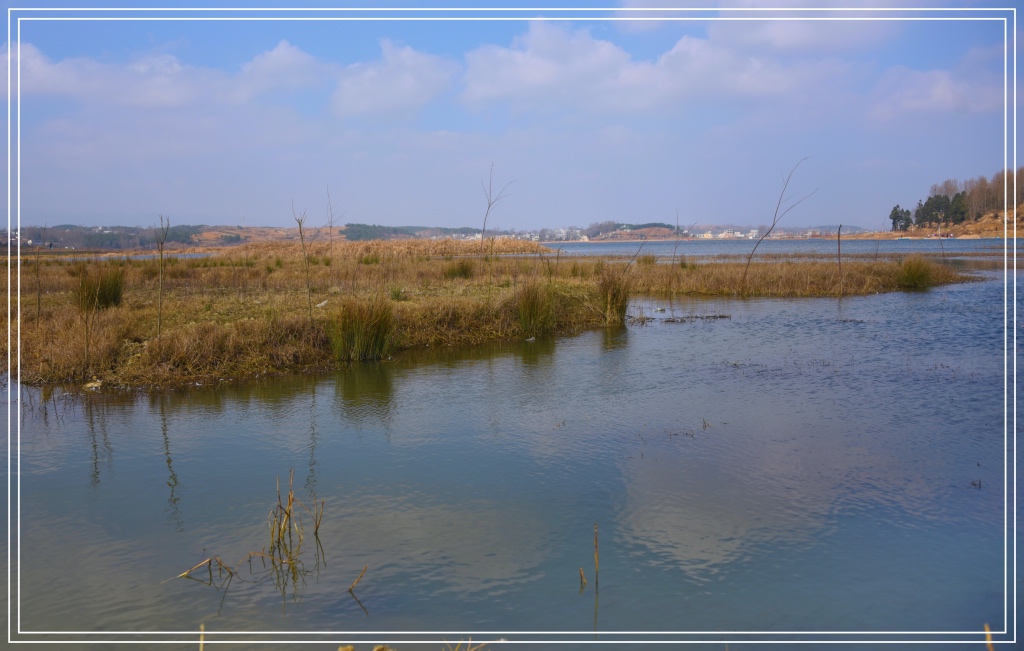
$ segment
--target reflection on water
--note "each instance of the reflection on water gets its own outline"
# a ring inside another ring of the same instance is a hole
[[[513,640],[524,631],[575,631],[580,640],[610,631],[950,631],[1003,623],[1003,468],[1002,283],[998,279],[919,293],[826,300],[639,300],[636,306],[659,317],[648,326],[594,331],[573,338],[501,343],[467,350],[414,351],[388,363],[353,365],[329,376],[272,378],[258,382],[147,395],[58,396],[29,390],[21,436],[21,621],[24,631],[196,631],[200,623],[220,631],[501,631]],[[320,535],[327,564],[289,593],[287,610],[269,584],[239,583],[227,595],[187,581],[166,581],[207,556],[236,560],[264,545],[274,482],[294,469],[299,500],[326,499]],[[595,581],[580,591],[579,570],[593,577],[593,523],[601,526],[600,602]],[[346,590],[366,566],[356,599]]]
[[[113,459],[113,449],[108,435],[107,420],[108,410],[104,406],[87,402],[83,405],[85,414],[85,424],[89,439],[89,445],[91,453],[90,474],[90,487],[95,488],[100,484],[101,456],[103,459],[103,465],[108,473],[111,471]]]
[[[354,423],[370,420],[386,422],[392,406],[392,385],[391,370],[384,363],[371,363],[363,365],[352,365],[337,373],[335,385],[342,416]]]
[[[628,342],[628,329],[624,327],[612,327],[603,330],[602,346],[604,350],[609,351],[625,348]]]
[[[173,461],[170,448],[170,440],[168,434],[168,426],[166,410],[164,404],[160,404],[160,420],[161,434],[163,439],[168,475],[167,485],[169,489],[168,506],[171,511],[176,530],[180,533],[184,530],[184,525],[178,504],[180,498],[175,493],[178,483],[178,479],[173,468]]]

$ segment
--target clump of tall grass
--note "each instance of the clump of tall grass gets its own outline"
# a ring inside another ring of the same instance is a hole
[[[450,279],[460,278],[464,279],[468,279],[472,278],[475,272],[474,266],[471,260],[463,259],[453,263],[445,268],[444,273],[445,278]]]
[[[103,309],[120,305],[123,297],[124,281],[124,271],[119,267],[112,269],[104,270],[95,276],[83,269],[73,293],[73,298],[75,305],[84,311],[90,311],[94,309]]]
[[[632,289],[630,277],[626,273],[611,269],[603,271],[598,283],[598,293],[604,308],[605,325],[622,325],[625,321],[627,308]]]
[[[122,299],[124,279],[124,269],[119,266],[112,269],[101,270],[96,277],[82,265],[78,283],[73,292],[73,299],[79,311],[82,325],[84,359],[81,369],[82,379],[87,378],[91,368],[90,345],[94,329],[95,316],[99,310],[119,305]],[[37,310],[39,307],[39,299],[37,299]]]
[[[902,261],[896,276],[896,282],[902,289],[919,290],[926,289],[932,286],[934,265],[932,263],[920,256],[911,256]]]
[[[532,282],[523,286],[515,298],[516,311],[519,325],[523,334],[528,337],[546,334],[553,332],[557,323],[556,306],[556,299],[551,285]]]
[[[645,254],[638,257],[636,261],[638,265],[648,266],[656,264],[657,260],[656,256],[652,254]]]
[[[339,361],[365,361],[386,358],[393,352],[396,346],[396,322],[391,302],[382,297],[367,300],[350,299],[344,303],[338,315],[326,330],[334,358]]]

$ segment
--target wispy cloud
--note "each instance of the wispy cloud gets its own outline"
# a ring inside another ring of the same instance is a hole
[[[896,22],[849,20],[857,17],[855,13],[844,15],[829,13],[827,21],[813,20],[796,20],[790,17],[744,22],[713,22],[708,29],[709,39],[716,43],[728,44],[737,50],[767,53],[832,55],[853,52],[869,51],[899,33],[900,27]],[[770,18],[764,14],[758,14],[756,18]]]
[[[895,66],[885,71],[873,92],[873,104],[869,112],[871,118],[882,121],[890,121],[900,118],[951,113],[966,114],[995,113],[1002,110],[1003,104],[1002,80],[990,71],[969,64],[977,58],[977,53],[969,53],[964,65],[952,70],[916,70],[903,66]]]
[[[336,67],[319,60],[285,40],[281,40],[272,50],[261,53],[243,65],[241,72],[230,81],[230,96],[237,101],[248,101],[258,96],[297,90],[325,84],[336,74]]]
[[[61,96],[87,102],[143,107],[175,107],[189,104],[204,94],[202,89],[217,85],[224,78],[221,73],[186,68],[172,54],[141,58],[126,65],[103,63],[91,58],[72,58],[53,62],[31,44],[22,43],[19,48],[16,44],[12,56],[16,58],[20,50],[21,90],[24,95]]]
[[[414,112],[450,88],[459,65],[441,57],[417,51],[410,47],[397,45],[384,38],[380,42],[381,58],[376,61],[350,65],[343,72],[332,97],[332,105],[337,114],[343,116],[386,116],[407,115]]]

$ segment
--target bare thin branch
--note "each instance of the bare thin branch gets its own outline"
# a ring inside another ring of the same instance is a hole
[[[748,258],[743,274],[740,285],[742,294],[746,294],[746,279],[750,264],[753,256],[761,242],[771,233],[782,217],[795,207],[814,194],[818,190],[815,190],[796,201],[790,205],[780,214],[780,210],[786,200],[786,192],[793,175],[798,167],[810,157],[805,157],[796,163],[789,173],[784,177],[782,190],[780,194],[770,227],[758,240]]]
[[[481,235],[481,252],[483,251],[486,238],[486,227],[489,216],[494,207],[506,198],[505,192],[514,181],[510,181],[503,186],[496,196],[493,192],[493,171],[494,165],[492,161],[490,168],[487,185],[481,180],[481,184],[487,204],[483,224]]]

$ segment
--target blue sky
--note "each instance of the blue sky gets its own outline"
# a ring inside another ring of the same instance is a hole
[[[993,175],[1004,163],[1004,22],[1005,12],[895,14],[883,11],[674,13],[696,21],[672,21],[662,13],[590,12],[572,20],[522,20],[529,17],[567,17],[551,10],[521,13],[360,14],[391,20],[324,20],[344,13],[20,12],[5,50],[21,83],[21,216],[23,224],[153,225],[160,213],[179,223],[292,226],[292,204],[318,226],[327,220],[327,188],[341,221],[398,225],[480,226],[486,206],[481,187],[493,162],[496,185],[513,184],[487,226],[522,230],[606,221],[674,222],[677,209],[681,223],[756,225],[770,222],[784,174],[805,156],[790,188],[815,194],[786,217],[785,225],[845,224],[886,229],[892,205],[913,206],[937,182]],[[406,21],[401,15],[456,17],[503,16],[511,21]],[[657,22],[626,20],[639,15],[660,18]],[[804,22],[806,15],[834,19]],[[160,20],[110,20],[143,16]],[[925,16],[958,20],[923,21]]]

